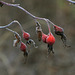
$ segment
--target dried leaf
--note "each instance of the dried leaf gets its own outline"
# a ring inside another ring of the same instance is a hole
[[[38,40],[41,41],[42,36],[42,32],[40,31],[38,31],[37,34]]]
[[[48,55],[52,52],[54,55],[53,46],[54,45],[49,45],[48,43]]]
[[[38,21],[37,23],[36,21],[36,29],[38,40],[41,41],[42,35],[42,31],[41,26]]]
[[[67,43],[67,39],[66,36],[67,35],[63,34],[61,35],[61,39],[65,47],[72,47],[68,45],[67,45],[66,41]]]

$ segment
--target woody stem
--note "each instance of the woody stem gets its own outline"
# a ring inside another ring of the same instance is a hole
[[[7,30],[17,35],[20,39],[21,41],[21,38],[19,34],[15,31],[12,30],[8,28],[6,28]]]
[[[13,4],[7,3],[3,1],[0,1],[0,3],[4,4],[4,5],[16,7],[22,10],[29,15],[35,20],[36,18],[36,20],[39,19],[39,20],[43,20],[48,24],[48,28],[50,24],[49,25],[49,21],[53,26],[55,24],[49,20],[49,19],[37,17],[32,14],[22,7],[18,4]],[[49,30],[50,32],[50,29]]]
[[[13,21],[7,25],[3,26],[0,26],[0,29],[6,28],[10,26],[14,23],[17,23],[20,27],[21,31],[23,31],[23,29],[20,23],[16,20]]]

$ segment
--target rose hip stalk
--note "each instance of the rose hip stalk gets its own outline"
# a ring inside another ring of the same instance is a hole
[[[48,20],[46,20],[47,22],[48,27],[49,31],[49,34],[47,35],[43,34],[43,41],[47,43],[48,45],[48,54],[49,56],[50,52],[54,53],[53,49],[53,45],[55,42],[55,38],[51,32],[50,28],[50,24],[49,24]],[[46,40],[45,41],[45,39],[46,39]]]

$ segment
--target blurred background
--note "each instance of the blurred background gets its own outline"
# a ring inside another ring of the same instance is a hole
[[[26,64],[24,64],[25,59],[22,52],[20,51],[19,46],[17,48],[13,47],[13,40],[15,39],[12,33],[4,29],[0,29],[0,75],[75,75],[75,29],[74,31],[75,27],[75,5],[71,4],[68,4],[70,3],[66,1],[68,0],[15,0],[15,3],[19,4],[24,8],[34,15],[40,17],[44,17],[49,19],[54,23],[59,26],[63,27],[66,35],[67,37],[67,43],[72,46],[69,48],[65,48],[59,36],[58,36],[54,34],[52,24],[51,26],[51,30],[54,35],[56,39],[56,41],[54,45],[54,49],[55,53],[54,56],[52,53],[47,59],[47,45],[41,41],[41,42],[38,41],[35,29],[35,23],[33,19],[31,17],[21,10],[17,8],[13,7],[10,7],[5,5],[1,8],[0,6],[0,26],[3,26],[8,24],[12,21],[14,20],[18,20],[22,25],[25,31],[29,32],[31,36],[31,38],[37,43],[35,44],[39,46],[38,47],[37,49],[32,46],[29,48],[27,48],[31,50],[29,54],[28,60]],[[45,34],[48,34],[48,29],[46,23],[43,21],[39,21],[42,26],[42,29]],[[19,26],[16,23],[9,27],[11,28],[11,29],[16,31],[22,36]],[[1,0],[4,1],[12,3],[12,0]],[[27,42],[23,39],[22,37],[23,41],[23,42]]]

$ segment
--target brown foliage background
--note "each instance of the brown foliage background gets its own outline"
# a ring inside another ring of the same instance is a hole
[[[0,25],[6,25],[12,21],[14,20],[18,20],[22,25],[25,31],[29,32],[31,34],[31,38],[34,39],[34,40],[39,47],[40,48],[35,49],[34,47],[29,48],[31,49],[31,51],[28,58],[27,64],[24,64],[24,58],[22,53],[19,48],[17,48],[13,47],[13,42],[14,38],[12,33],[4,29],[0,29],[0,75],[75,75],[75,29],[74,31],[75,27],[75,5],[71,5],[66,1],[68,0],[16,0],[15,3],[18,3],[23,7],[36,16],[48,18],[49,19],[57,25],[58,25],[64,28],[65,33],[67,36],[68,41],[67,42],[70,46],[71,44],[71,48],[64,48],[63,45],[62,40],[61,42],[60,37],[54,34],[52,26],[51,27],[53,33],[56,38],[56,41],[54,45],[55,54],[53,55],[52,53],[47,59],[47,49],[46,44],[45,44],[42,42],[38,42],[35,30],[35,23],[32,18],[21,10],[18,9],[18,8],[6,6],[5,5],[1,8],[0,9]],[[48,29],[45,22],[44,21],[40,21],[40,22],[42,26],[43,32],[47,34],[48,33]],[[21,32],[18,25],[14,24],[10,27],[10,28],[16,31],[21,34]],[[11,0],[10,0],[4,0],[2,1],[11,2]],[[24,39],[23,41],[25,41]]]

